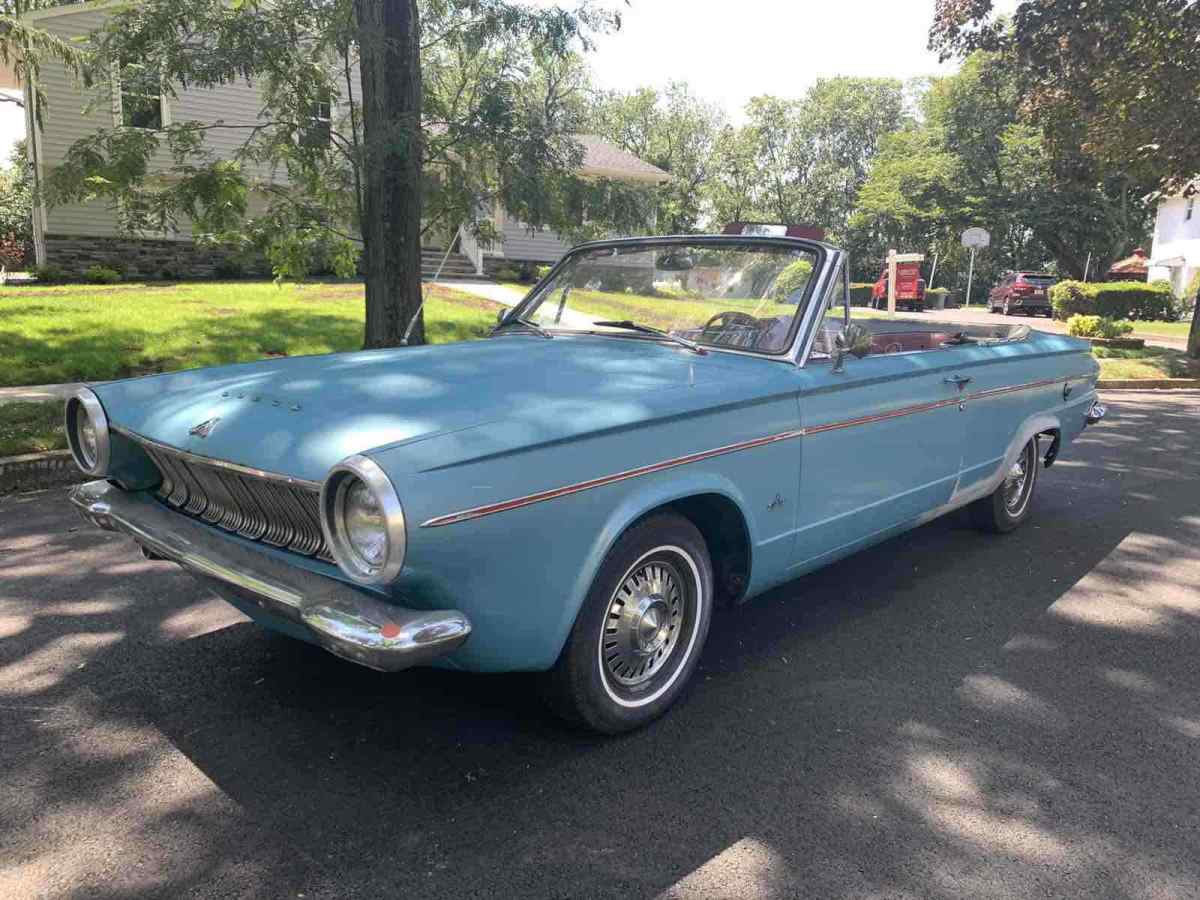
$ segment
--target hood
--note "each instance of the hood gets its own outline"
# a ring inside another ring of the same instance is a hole
[[[494,339],[435,346],[280,359],[139,378],[94,387],[113,424],[157,441],[201,455],[313,481],[323,480],[330,467],[347,456],[511,418],[534,409],[553,420],[555,409],[587,410],[588,416],[561,416],[561,438],[595,423],[629,422],[631,416],[649,416],[665,395],[707,383],[728,381],[777,366],[764,360],[716,353],[699,356],[659,342],[582,336],[546,338],[515,335]],[[205,436],[190,433],[206,422],[213,422]]]

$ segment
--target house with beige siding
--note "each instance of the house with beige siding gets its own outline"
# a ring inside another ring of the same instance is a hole
[[[37,117],[31,85],[25,85],[25,119],[34,173],[39,183],[63,160],[72,144],[100,129],[122,126],[153,129],[184,121],[252,125],[259,120],[263,105],[260,87],[246,82],[182,90],[173,96],[132,96],[115,83],[90,89],[81,88],[61,65],[44,63],[39,78],[46,100],[41,129],[34,126]],[[219,251],[195,244],[186,222],[173,232],[132,236],[121,231],[116,211],[106,202],[93,202],[34,209],[34,245],[38,265],[55,265],[71,273],[80,273],[93,264],[118,264],[129,274],[141,277],[203,277],[212,275],[222,256]],[[430,272],[440,265],[444,275],[479,275],[507,265],[541,264],[556,261],[569,246],[560,236],[548,230],[532,228],[498,207],[487,211],[501,240],[482,247],[467,227],[450,228],[429,247],[424,259]],[[668,174],[595,136],[579,135],[584,152],[581,176],[614,179],[651,187],[670,179]],[[128,0],[51,7],[26,15],[41,27],[66,39],[81,37],[101,27],[111,8],[126,4]],[[208,131],[205,146],[218,157],[234,155],[246,136],[244,130],[230,128]],[[261,171],[248,171],[250,177],[270,181],[275,175],[264,166]],[[165,152],[158,163],[165,170],[170,164]],[[334,108],[329,114],[337,119],[341,112]]]

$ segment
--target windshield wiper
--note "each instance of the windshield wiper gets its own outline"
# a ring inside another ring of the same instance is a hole
[[[500,322],[492,329],[491,334],[496,334],[500,330],[513,325],[519,325],[547,339],[553,339],[553,334],[538,324],[523,316],[509,317]]]
[[[628,320],[618,321],[596,321],[592,323],[596,326],[618,328],[653,335],[677,344],[699,355],[706,355],[707,351],[695,342],[656,328]]]

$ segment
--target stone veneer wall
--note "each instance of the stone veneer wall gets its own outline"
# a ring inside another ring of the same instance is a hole
[[[0,495],[21,491],[30,491],[78,483],[90,479],[76,465],[69,450],[62,450],[11,457],[0,457]]]
[[[82,276],[90,266],[99,265],[118,269],[130,280],[152,279],[194,279],[215,277],[220,263],[228,257],[228,253],[219,249],[200,246],[193,242],[140,238],[64,236],[47,234],[45,238],[47,266],[59,267],[71,276]],[[245,274],[264,274],[269,272],[264,260],[246,269]]]

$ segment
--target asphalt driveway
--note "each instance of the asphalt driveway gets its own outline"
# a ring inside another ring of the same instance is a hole
[[[1111,416],[1041,480],[1032,525],[1004,539],[977,534],[958,516],[937,522],[717,617],[696,686],[672,715],[641,733],[610,741],[566,731],[542,711],[528,677],[478,677],[432,672],[381,676],[257,629],[168,564],[142,561],[127,540],[86,529],[66,510],[62,491],[0,499],[0,897],[579,897],[780,898],[1197,897],[1200,886],[1200,395],[1114,395]]]

